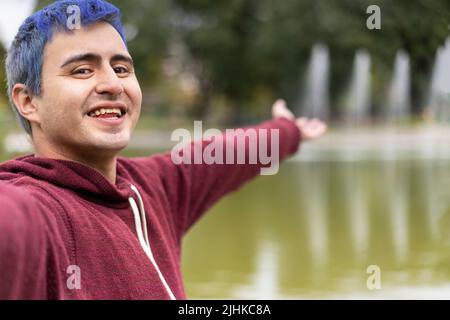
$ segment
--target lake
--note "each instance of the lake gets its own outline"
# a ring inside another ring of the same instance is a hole
[[[396,159],[325,160],[291,161],[282,166],[278,175],[259,177],[245,186],[239,191],[221,200],[188,234],[184,243],[183,264],[187,293],[190,298],[272,299],[371,298],[450,298],[450,162],[446,159],[421,159],[415,156]],[[380,285],[373,287],[373,280],[377,280]]]

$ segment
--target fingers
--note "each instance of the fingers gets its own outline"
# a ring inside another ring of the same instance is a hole
[[[312,119],[310,120],[306,118],[299,118],[295,121],[297,126],[300,130],[302,134],[303,139],[306,140],[310,140],[315,139],[323,135],[327,130],[327,125],[323,122],[318,119]]]
[[[305,125],[308,121],[308,119],[303,117],[296,119],[296,121],[295,121],[297,125],[297,126],[301,127]]]
[[[287,108],[285,100],[279,99],[274,104],[272,108],[272,115],[274,119],[283,117],[288,119],[290,120],[294,120],[295,118],[294,114]]]
[[[311,127],[310,135],[312,139],[315,139],[321,136],[326,132],[327,128],[326,124],[322,123],[317,123]]]

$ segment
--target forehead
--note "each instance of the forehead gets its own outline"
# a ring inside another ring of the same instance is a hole
[[[44,61],[50,59],[51,61],[56,63],[64,60],[74,54],[84,51],[94,52],[102,56],[110,56],[118,54],[127,54],[128,51],[122,38],[115,28],[106,22],[98,22],[70,32],[60,31],[55,32],[51,41],[46,44],[44,51]]]

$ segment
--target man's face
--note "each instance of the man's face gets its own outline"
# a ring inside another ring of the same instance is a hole
[[[134,70],[130,55],[118,32],[109,23],[99,22],[70,33],[64,32],[55,32],[52,41],[47,44],[44,51],[42,77],[42,94],[32,100],[38,109],[40,145],[67,156],[83,156],[110,153],[114,154],[126,147],[140,114],[142,95]]]

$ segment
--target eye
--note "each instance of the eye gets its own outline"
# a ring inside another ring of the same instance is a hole
[[[92,70],[85,68],[79,68],[81,69],[77,69],[72,72],[73,75],[88,75],[93,72],[92,71]]]
[[[125,74],[129,73],[129,70],[125,67],[121,67],[122,66],[118,67],[115,67],[113,68],[116,73],[119,74]]]

